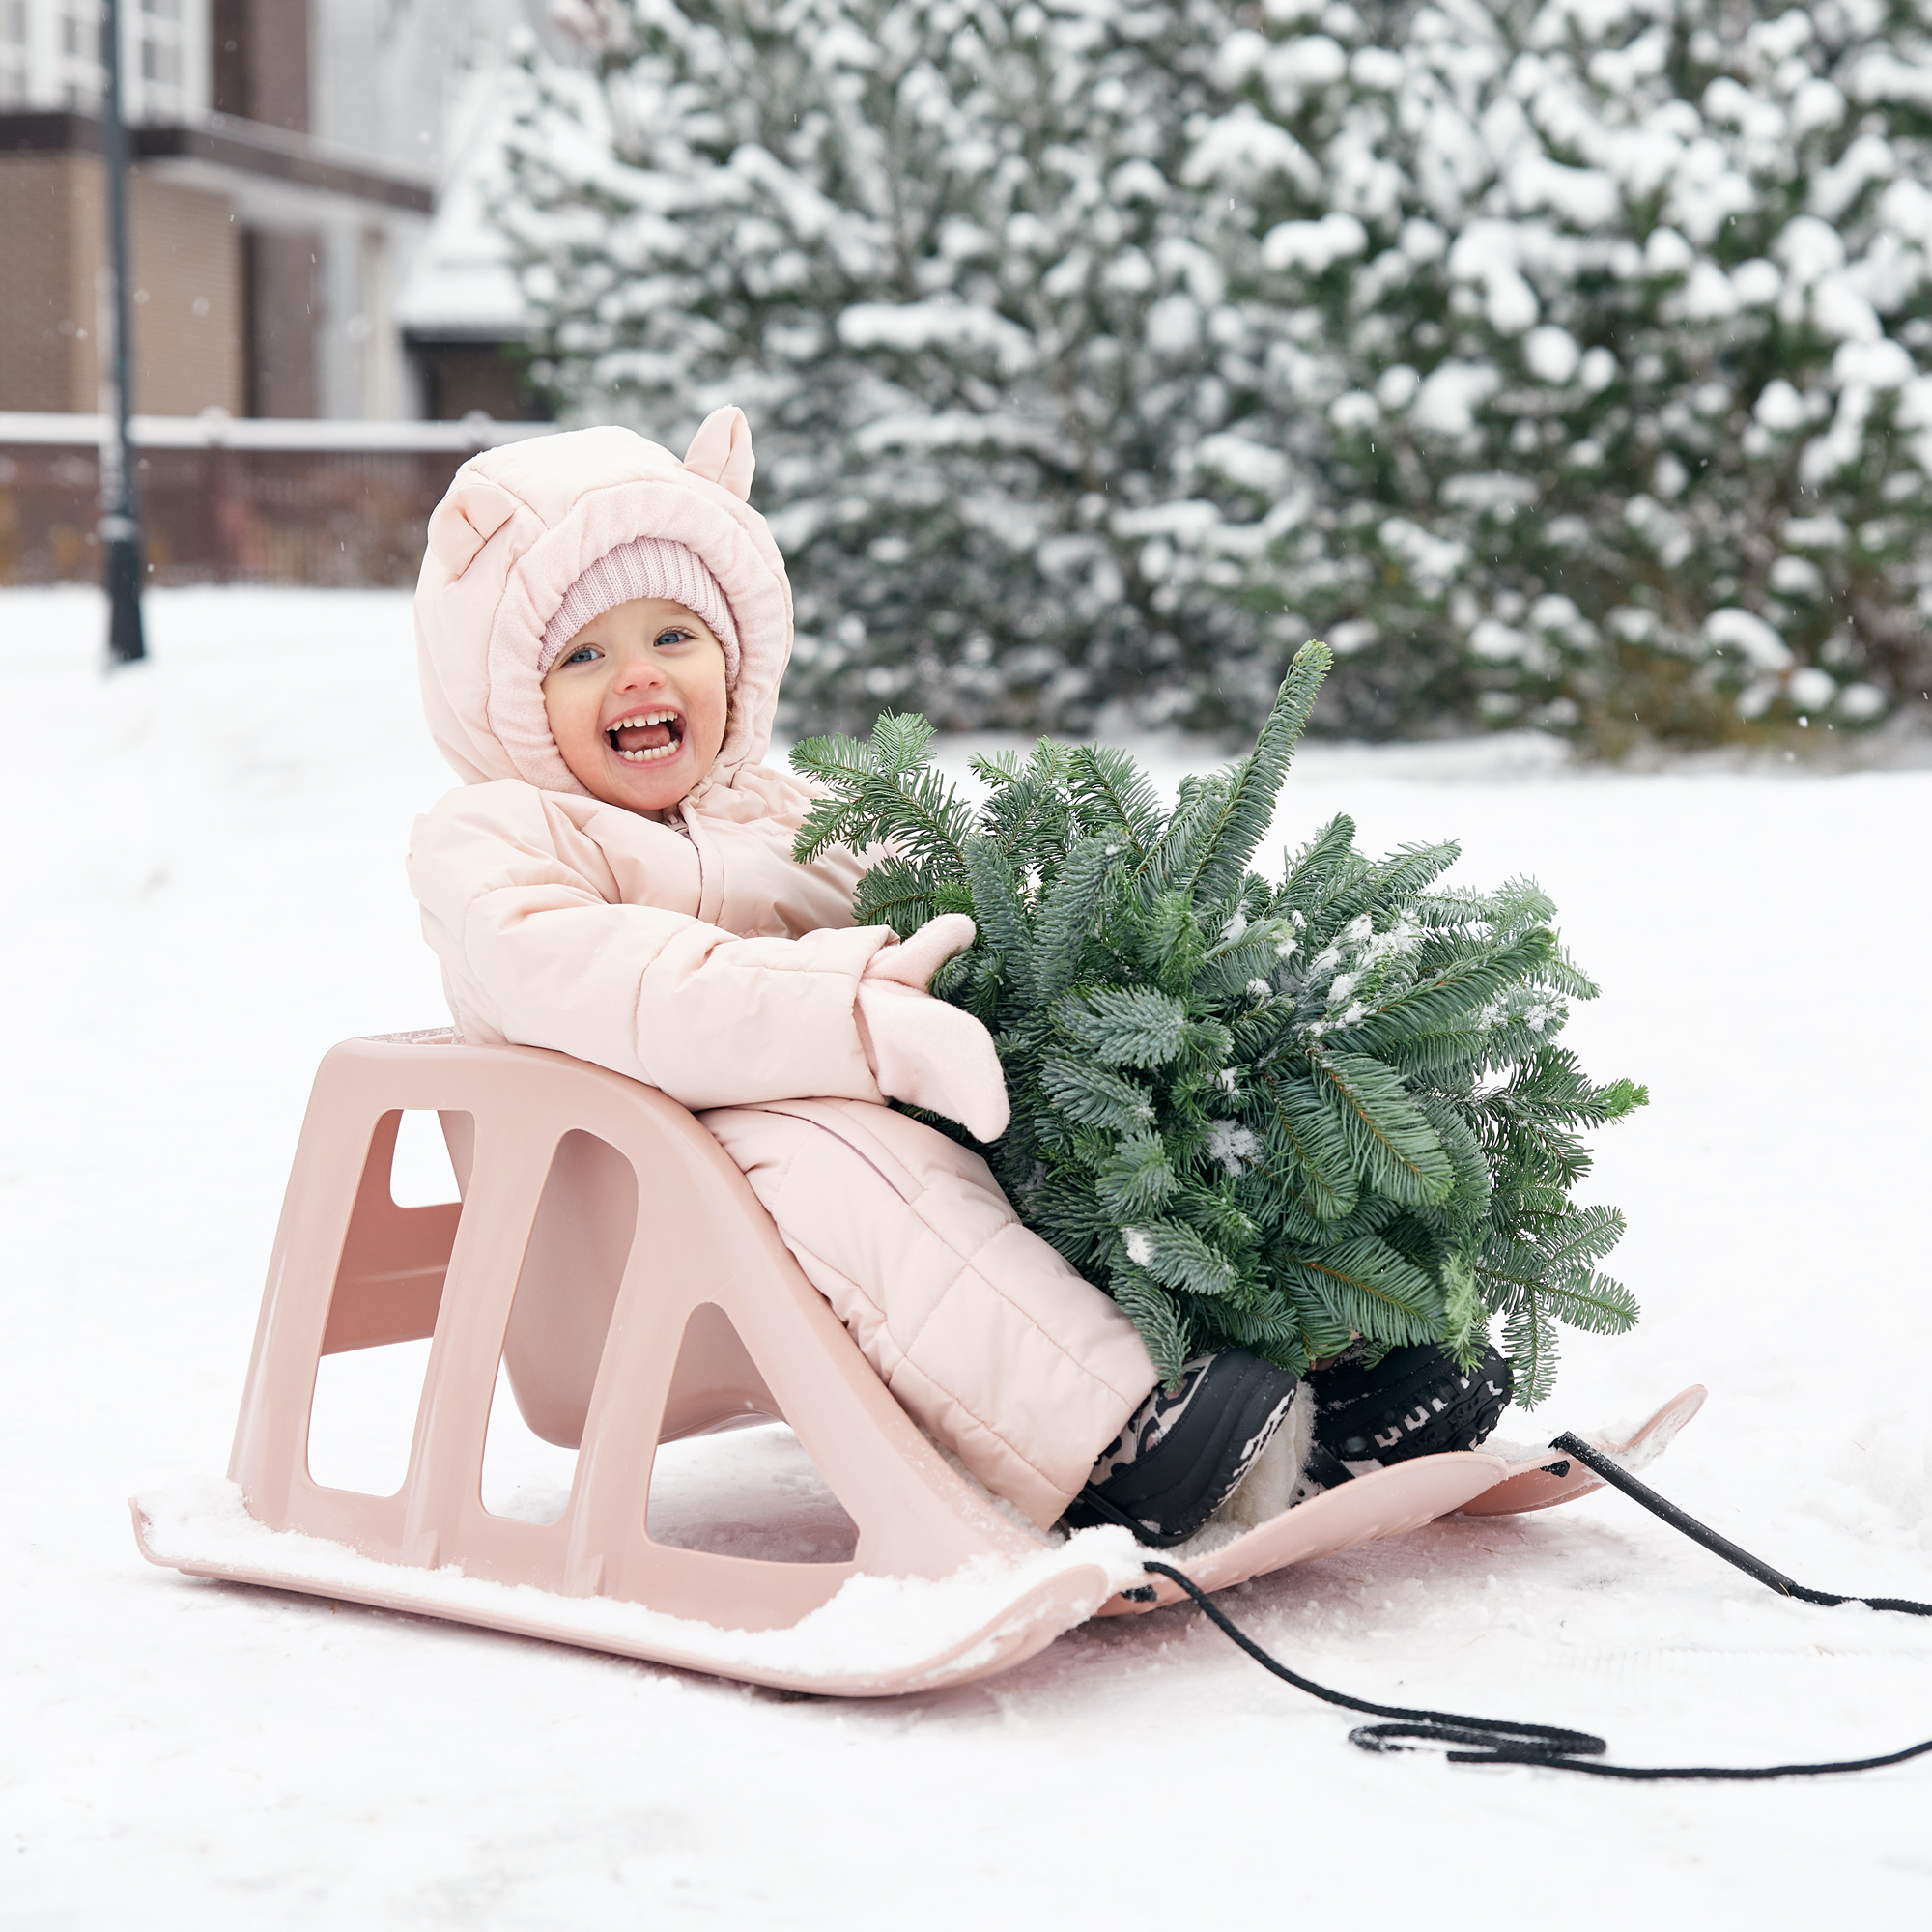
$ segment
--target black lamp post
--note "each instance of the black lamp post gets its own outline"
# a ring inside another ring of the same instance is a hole
[[[144,569],[137,473],[129,433],[130,312],[127,212],[128,136],[123,108],[121,0],[106,0],[104,28],[106,83],[103,126],[112,304],[111,376],[115,412],[114,436],[103,443],[101,509],[98,531],[104,553],[104,582],[110,606],[109,657],[111,666],[138,661],[146,656],[141,603]]]

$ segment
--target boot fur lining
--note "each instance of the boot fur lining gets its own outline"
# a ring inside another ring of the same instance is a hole
[[[1210,1526],[1224,1525],[1241,1530],[1252,1528],[1284,1513],[1298,1499],[1296,1492],[1312,1445],[1315,1406],[1314,1393],[1305,1379],[1296,1388],[1289,1412],[1235,1491],[1210,1519]]]

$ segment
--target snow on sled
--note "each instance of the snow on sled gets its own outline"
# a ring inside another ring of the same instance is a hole
[[[886,1695],[970,1681],[1017,1664],[1088,1617],[1144,1611],[1179,1594],[1169,1581],[1143,1600],[1142,1552],[1123,1529],[1046,1540],[963,1474],[912,1424],[794,1261],[739,1172],[685,1109],[625,1077],[537,1048],[466,1046],[428,1033],[351,1041],[332,1050],[318,1072],[276,1236],[227,1481],[143,1494],[131,1504],[141,1551],[162,1567],[529,1634],[769,1686],[838,1695]],[[1414,1527],[1452,1512],[1499,1513],[1552,1506],[1599,1485],[1548,1450],[1490,1450],[1421,1458],[1353,1482],[1246,1530],[1216,1522],[1168,1559],[1209,1590]],[[695,1535],[661,1509],[655,1475],[670,1444],[765,1422],[788,1423],[845,1532],[793,1548]],[[324,1357],[429,1341],[405,1477],[391,1494],[370,1493],[316,1480],[311,1416]],[[533,1520],[487,1495],[482,1474],[500,1368],[529,1432],[577,1455],[550,1520]],[[426,1208],[395,1205],[390,1167],[404,1112],[437,1113],[462,1199]],[[1651,1459],[1702,1403],[1692,1388],[1606,1450],[1636,1466]]]

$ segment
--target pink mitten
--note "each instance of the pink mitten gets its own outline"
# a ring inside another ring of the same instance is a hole
[[[928,922],[910,940],[882,949],[870,961],[858,987],[856,1010],[861,1041],[883,1094],[957,1121],[980,1141],[996,1140],[1009,1124],[1009,1107],[1002,1071],[989,1033],[974,1016],[930,996],[924,986],[939,966],[973,943],[977,931],[971,918],[952,913]]]

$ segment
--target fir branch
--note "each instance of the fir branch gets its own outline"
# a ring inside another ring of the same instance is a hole
[[[1384,1241],[1369,1236],[1334,1247],[1279,1257],[1277,1267],[1297,1277],[1339,1321],[1353,1330],[1396,1345],[1435,1339],[1443,1309],[1439,1287]]]
[[[1009,750],[988,756],[975,755],[969,766],[989,789],[980,812],[981,833],[997,840],[1009,865],[1023,871],[1031,855],[1063,846],[1071,816],[1066,779],[1068,749],[1042,738],[1023,758]]]
[[[1605,1205],[1594,1204],[1579,1208],[1566,1206],[1538,1243],[1552,1269],[1577,1269],[1603,1259],[1620,1240],[1627,1225],[1621,1211]]]
[[[1138,868],[1161,825],[1159,806],[1151,781],[1126,751],[1114,747],[1083,746],[1071,750],[1067,783],[1090,835],[1103,838],[1118,837],[1129,861]]]
[[[1251,1256],[1260,1243],[1261,1234],[1256,1224],[1224,1184],[1208,1186],[1191,1182],[1183,1184],[1169,1208],[1169,1218],[1187,1222],[1230,1257]]]
[[[1566,949],[1559,948],[1555,957],[1546,969],[1540,982],[1570,998],[1579,1000],[1593,1000],[1601,996],[1601,988],[1577,966]]]
[[[1096,1065],[1055,1056],[1042,1063],[1041,1086],[1053,1106],[1072,1123],[1127,1134],[1148,1128],[1154,1122],[1154,1109],[1148,1093],[1136,1083]]]
[[[1151,1217],[1142,1224],[1122,1228],[1122,1241],[1129,1260],[1165,1287],[1198,1296],[1219,1298],[1235,1293],[1239,1280],[1234,1265],[1193,1228],[1170,1219]]]
[[[1586,1270],[1570,1280],[1546,1286],[1539,1298],[1559,1321],[1587,1332],[1601,1334],[1622,1334],[1636,1324],[1640,1311],[1634,1298],[1621,1283],[1596,1272]]]
[[[1272,977],[1282,964],[1281,950],[1287,936],[1282,925],[1272,921],[1249,925],[1236,936],[1226,936],[1207,951],[1196,980],[1196,991],[1207,998],[1222,1001],[1272,996]]]
[[[1438,1089],[1466,1088],[1472,1083],[1490,1038],[1489,1030],[1469,1018],[1435,1029],[1424,1029],[1388,1042],[1372,1042],[1375,1051],[1407,1081],[1429,1084]]]
[[[864,873],[854,893],[853,910],[855,923],[862,925],[887,924],[903,939],[909,937],[935,915],[937,891],[927,868],[918,868],[899,858],[887,858]]]
[[[1108,1065],[1151,1068],[1168,1065],[1179,1056],[1186,1042],[1187,1017],[1185,1007],[1170,995],[1149,987],[1101,986],[1065,997],[1054,1009],[1057,1021],[1078,1045]]]
[[[1198,905],[1213,903],[1234,893],[1252,854],[1266,832],[1294,748],[1304,730],[1317,694],[1334,660],[1325,643],[1311,639],[1296,652],[1252,752],[1236,765],[1213,802],[1212,815],[1187,842],[1185,870],[1177,866],[1169,889],[1181,891]]]
[[[1292,1268],[1275,1271],[1281,1291],[1297,1318],[1302,1347],[1311,1358],[1330,1357],[1345,1351],[1356,1338],[1357,1332],[1349,1321],[1338,1316],[1325,1297],[1307,1283],[1297,1270]]]
[[[1312,948],[1325,943],[1352,922],[1365,917],[1379,927],[1391,923],[1396,910],[1457,857],[1459,847],[1445,845],[1405,847],[1379,866],[1358,859],[1353,866],[1338,869],[1330,881],[1330,890],[1311,914],[1307,942]]]
[[[793,746],[789,760],[796,771],[828,784],[838,783],[867,776],[874,770],[873,748],[864,741],[842,735],[804,737]]]
[[[1416,1094],[1416,1103],[1437,1136],[1450,1162],[1454,1177],[1452,1188],[1438,1208],[1446,1224],[1466,1232],[1476,1229],[1488,1215],[1492,1190],[1490,1167],[1473,1129],[1449,1100],[1439,1094]],[[1417,1209],[1426,1214],[1435,1210]]]
[[[1024,1008],[1032,1008],[1037,1000],[1038,983],[1032,932],[1018,887],[998,845],[990,838],[972,836],[965,842],[963,870],[968,874],[980,938],[1002,956],[1005,997]]]
[[[1297,1189],[1318,1220],[1338,1220],[1353,1208],[1359,1190],[1348,1146],[1322,1097],[1312,1084],[1258,1067],[1255,1076],[1269,1108],[1264,1124],[1270,1137],[1276,1136],[1292,1155],[1293,1172],[1302,1187]]]
[[[1454,1173],[1439,1139],[1398,1077],[1378,1062],[1359,1053],[1330,1052],[1311,1043],[1305,1050],[1319,1091],[1323,1094],[1349,1146],[1358,1175],[1394,1199],[1413,1204],[1436,1203],[1446,1198],[1454,1183]]]
[[[1347,814],[1338,814],[1298,853],[1290,858],[1283,886],[1273,896],[1269,910],[1290,915],[1299,912],[1304,919],[1325,899],[1335,877],[1357,858],[1352,849],[1356,826]]]
[[[834,843],[857,850],[875,841],[892,840],[901,855],[956,875],[965,870],[965,844],[973,829],[973,810],[929,762],[933,727],[923,717],[887,714],[876,720],[868,744],[843,737],[804,739],[791,751],[792,767],[826,787],[829,795],[812,807],[794,843],[793,858],[808,864]]]
[[[1166,1143],[1158,1133],[1144,1130],[1124,1136],[1106,1159],[1099,1163],[1094,1174],[1094,1191],[1101,1208],[1115,1221],[1137,1221],[1154,1214],[1175,1193],[1180,1184],[1169,1160]]]
[[[1192,880],[1221,824],[1227,796],[1231,787],[1231,773],[1190,775],[1181,781],[1174,812],[1137,868],[1135,877],[1145,902],[1170,897],[1190,908],[1193,904]]]
[[[1474,1270],[1465,1255],[1453,1254],[1444,1258],[1440,1270],[1444,1303],[1443,1339],[1464,1374],[1473,1373],[1480,1360],[1484,1341],[1483,1305],[1475,1285]]]
[[[1553,1323],[1538,1300],[1533,1297],[1512,1311],[1504,1322],[1503,1349],[1510,1358],[1514,1377],[1514,1401],[1526,1409],[1538,1406],[1553,1389],[1557,1368],[1558,1343]]]
[[[1033,1190],[1008,1189],[1025,1214],[1027,1225],[1049,1241],[1074,1267],[1083,1270],[1113,1246],[1117,1234],[1117,1218],[1107,1213],[1096,1198],[1089,1177],[1078,1168],[1067,1168],[1049,1174]]]
[[[1148,1272],[1122,1258],[1116,1260],[1109,1273],[1107,1286],[1115,1300],[1135,1323],[1162,1383],[1171,1390],[1179,1384],[1183,1367],[1191,1350],[1187,1324],[1170,1294]]]
[[[1365,1051],[1380,1053],[1406,1042],[1413,1035],[1448,1028],[1545,965],[1556,952],[1556,941],[1548,931],[1537,928],[1500,947],[1475,949],[1375,1005],[1352,1032]]]
[[[1042,1006],[1057,999],[1075,979],[1117,864],[1101,838],[1084,840],[1065,857],[1041,902],[1034,937],[1035,976],[1032,998]]]

